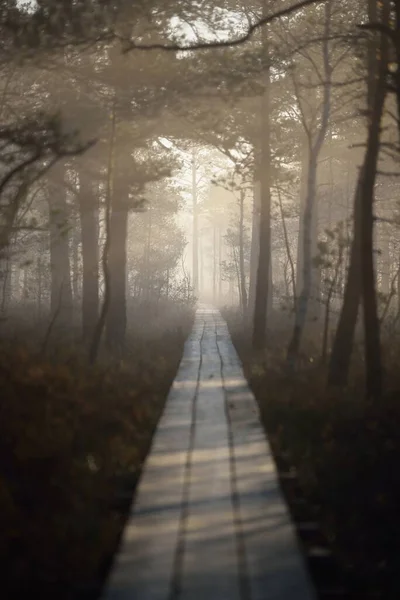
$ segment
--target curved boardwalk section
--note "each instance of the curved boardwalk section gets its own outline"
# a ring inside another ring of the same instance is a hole
[[[287,507],[280,491],[275,465],[259,418],[257,405],[245,379],[225,322],[218,311],[213,309],[198,309],[192,334],[187,340],[181,364],[171,390],[140,480],[130,518],[125,529],[120,549],[103,596],[104,600],[315,600],[315,594],[299,548]]]

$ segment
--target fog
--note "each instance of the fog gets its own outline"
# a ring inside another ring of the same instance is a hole
[[[118,3],[102,8],[101,4],[82,3],[74,8],[53,2],[4,7],[2,54],[2,145],[4,181],[2,185],[2,312],[9,323],[26,315],[41,328],[53,320],[58,336],[65,328],[90,340],[105,303],[99,342],[105,327],[121,348],[136,305],[158,306],[161,300],[204,301],[219,305],[239,306],[251,329],[257,284],[260,288],[258,312],[265,323],[268,310],[285,311],[288,325],[294,319],[302,336],[307,320],[323,322],[329,296],[329,331],[341,310],[352,233],[353,201],[367,134],[367,112],[373,108],[373,86],[367,74],[377,65],[371,54],[377,36],[360,33],[358,3],[337,3],[290,12],[263,27],[251,29],[262,16],[260,5],[241,7],[230,1],[214,9],[207,2],[179,5]],[[384,111],[379,172],[376,192],[374,237],[375,277],[380,313],[397,315],[394,289],[398,262],[396,214],[396,111],[394,94],[388,94]],[[256,275],[263,260],[268,277]],[[259,258],[260,238],[268,255]],[[396,62],[389,56],[391,72],[396,72]],[[260,219],[265,223],[265,231],[259,232]]]

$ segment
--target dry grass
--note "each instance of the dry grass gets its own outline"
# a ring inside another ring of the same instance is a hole
[[[306,360],[311,354],[305,353],[303,367],[289,380],[284,363],[284,347],[276,342],[261,356],[252,354],[248,338],[238,324],[237,320],[229,318],[232,337],[243,363],[246,374],[259,403],[263,421],[279,467],[285,470],[293,468],[297,471],[298,488],[308,504],[309,512],[318,522],[325,537],[329,543],[350,589],[359,593],[376,590],[378,597],[393,600],[400,598],[400,582],[398,575],[400,564],[400,518],[398,508],[400,504],[400,436],[400,377],[397,358],[400,350],[399,340],[386,340],[385,347],[387,393],[379,405],[365,402],[362,384],[363,366],[360,354],[356,352],[352,383],[346,390],[338,391],[326,390],[326,369],[316,362]],[[295,499],[288,497],[289,504]]]
[[[192,318],[189,312],[180,315],[179,326],[161,330],[150,339],[136,338],[130,341],[123,361],[104,363],[94,368],[87,367],[80,356],[75,360],[71,349],[67,352],[68,358],[44,358],[22,346],[5,343],[0,349],[0,545],[2,580],[2,590],[8,599],[19,598],[27,592],[41,598],[88,598],[96,596],[115,550],[138,476],[171,383],[175,375]]]

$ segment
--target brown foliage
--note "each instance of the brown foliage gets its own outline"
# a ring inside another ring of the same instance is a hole
[[[45,361],[24,349],[0,349],[0,498],[0,554],[2,558],[2,576],[8,599],[28,590],[37,589],[39,597],[76,598],[77,591],[88,585],[95,588],[104,575],[116,546],[138,475],[180,358],[186,331],[165,334],[146,342],[137,343],[126,361],[111,365],[89,368],[70,361],[68,365]],[[121,503],[124,493],[129,499]]]
[[[400,425],[400,384],[396,362],[399,344],[389,343],[386,348],[386,363],[388,367],[388,383],[391,390],[380,403],[366,402],[361,382],[364,366],[356,355],[351,385],[344,391],[326,391],[326,370],[313,362],[289,379],[278,347],[272,348],[261,357],[251,353],[250,346],[238,331],[234,331],[233,338],[243,362],[245,371],[260,406],[262,418],[279,470],[296,472],[296,486],[283,486],[296,520],[296,502],[299,496],[306,501],[308,518],[318,522],[324,538],[329,544],[349,590],[366,597],[375,590],[379,597],[393,599],[400,597],[400,587],[398,576],[400,549],[400,520],[398,510],[400,502],[400,446],[398,433]]]

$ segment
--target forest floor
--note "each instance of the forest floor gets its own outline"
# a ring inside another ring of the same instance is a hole
[[[1,596],[9,600],[33,595],[42,599],[73,600],[93,599],[98,596],[116,550],[144,459],[150,447],[151,439],[179,364],[185,340],[191,329],[193,316],[189,310],[184,309],[176,317],[174,326],[161,328],[149,337],[138,335],[128,341],[128,350],[120,361],[101,361],[98,366],[90,368],[73,353],[51,353],[51,358],[42,356],[23,343],[9,340],[0,344],[0,515]]]
[[[245,374],[259,403],[262,418],[280,475],[281,485],[298,528],[299,537],[309,558],[311,570],[322,600],[363,600],[373,599],[396,600],[400,599],[400,435],[400,378],[396,348],[393,342],[386,348],[387,384],[390,389],[379,405],[365,402],[362,386],[362,364],[356,362],[353,382],[345,392],[328,392],[325,385],[326,373],[311,350],[303,359],[303,368],[290,380],[285,371],[285,333],[270,339],[268,349],[260,356],[255,355],[238,316],[225,314],[235,346],[242,361]]]

